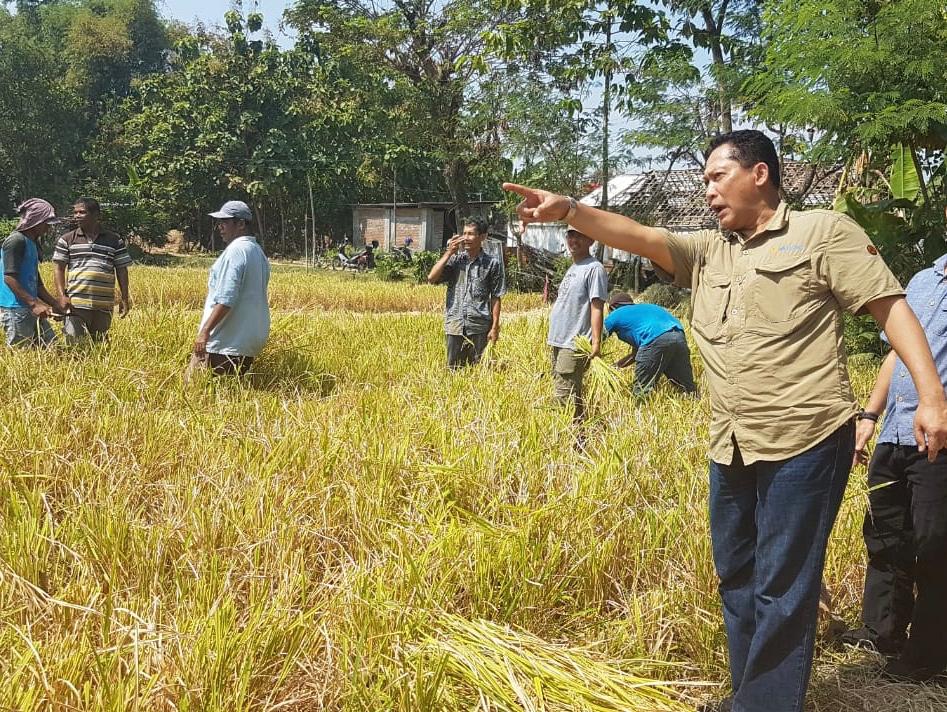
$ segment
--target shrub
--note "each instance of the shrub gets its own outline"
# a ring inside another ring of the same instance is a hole
[[[684,305],[688,304],[690,300],[690,291],[675,286],[670,284],[660,283],[652,285],[644,290],[640,295],[641,301],[656,304],[670,310],[677,309]]]
[[[880,337],[878,326],[871,316],[854,316],[845,312],[843,316],[843,337],[846,349],[850,355],[861,354],[868,354],[874,356],[881,356],[885,353],[886,348]]]
[[[440,258],[441,254],[434,251],[423,251],[414,255],[412,267],[414,278],[417,283],[422,284],[427,281],[427,277],[431,269]]]
[[[13,232],[20,218],[0,218],[0,240],[5,239],[9,234]]]
[[[402,264],[387,254],[382,253],[376,256],[374,272],[376,276],[383,281],[399,281],[403,279]]]

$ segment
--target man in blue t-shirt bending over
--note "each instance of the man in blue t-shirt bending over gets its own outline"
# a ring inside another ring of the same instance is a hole
[[[620,292],[613,295],[609,301],[610,312],[603,322],[606,334],[614,333],[632,347],[632,353],[615,364],[621,368],[635,363],[635,393],[644,394],[652,390],[662,374],[683,391],[690,394],[696,393],[690,359],[690,353],[681,322],[665,309],[657,305],[648,303],[636,304],[628,293]]]

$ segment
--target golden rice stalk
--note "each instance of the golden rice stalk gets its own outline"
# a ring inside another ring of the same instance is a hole
[[[613,403],[624,395],[628,393],[629,385],[623,372],[614,366],[608,363],[602,358],[596,358],[590,360],[585,376],[584,387],[586,394],[586,399],[593,407],[604,408]],[[580,336],[575,339],[576,350],[587,357],[591,354],[592,348],[590,340],[584,336]]]
[[[487,370],[493,365],[496,356],[495,341],[488,340],[478,364],[481,369]]]
[[[440,622],[440,632],[421,646],[423,655],[438,657],[444,666],[447,679],[456,684],[476,691],[489,705],[485,708],[520,712],[526,710],[610,712],[635,710],[641,712],[683,712],[694,708],[683,700],[679,688],[705,683],[673,683],[645,678],[625,669],[635,665],[652,669],[657,665],[670,665],[651,661],[622,661],[622,667],[599,658],[590,650],[551,643],[531,634],[483,620],[470,621],[454,615],[446,615]]]

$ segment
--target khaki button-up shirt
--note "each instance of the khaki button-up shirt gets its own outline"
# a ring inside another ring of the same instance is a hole
[[[749,239],[708,229],[689,235],[666,234],[677,285],[692,288],[692,331],[709,379],[712,414],[710,456],[716,463],[731,464],[735,439],[745,464],[786,459],[813,447],[858,413],[847,372],[842,319],[843,309],[858,314],[869,301],[905,293],[862,229],[847,216],[826,210],[793,211],[783,202],[765,228]]]

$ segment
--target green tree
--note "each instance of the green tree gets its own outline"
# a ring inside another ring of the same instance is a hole
[[[29,194],[42,194],[55,201],[64,201],[79,188],[86,175],[82,156],[109,106],[129,93],[135,79],[163,69],[167,40],[165,26],[158,16],[154,0],[49,0],[42,2],[18,2],[16,15],[0,8],[0,115],[3,124],[0,130],[0,194],[18,199]]]
[[[753,102],[752,114],[760,120],[798,130],[811,129],[815,140],[809,155],[818,160],[842,162],[846,167],[844,190],[837,204],[865,227],[903,279],[944,250],[944,207],[947,203],[944,156],[947,139],[947,8],[936,0],[893,0],[886,2],[843,0],[828,5],[812,0],[795,1],[773,0],[765,7],[766,50],[761,71],[747,82],[747,91]]]
[[[17,200],[34,195],[43,195],[55,200],[69,191],[81,140],[74,130],[74,113],[71,106],[73,96],[62,83],[59,64],[53,51],[22,30],[26,19],[12,16],[6,9],[0,9],[0,132],[0,214],[9,214]]]
[[[309,188],[312,184],[323,226],[348,208],[349,195],[342,186],[353,183],[359,157],[356,153],[359,106],[356,93],[351,92],[353,77],[340,67],[300,48],[284,51],[271,42],[253,39],[262,24],[262,17],[252,12],[245,20],[236,11],[226,14],[228,34],[222,38],[208,33],[183,37],[175,47],[169,72],[148,77],[109,118],[98,143],[88,155],[100,171],[98,182],[102,190],[118,183],[115,199],[139,206],[136,226],[146,237],[160,240],[167,228],[180,226],[192,238],[211,235],[207,210],[228,198],[241,197],[254,206],[261,239],[280,238],[277,249],[287,250],[287,230],[291,246],[302,236],[302,226],[309,211]]]
[[[390,109],[391,130],[382,140],[388,142],[388,149],[374,154],[383,158],[395,155],[413,156],[415,163],[434,162],[440,169],[440,184],[445,187],[460,214],[465,214],[472,182],[485,173],[491,173],[500,157],[496,122],[483,120],[490,112],[474,105],[481,76],[492,64],[483,37],[509,14],[502,4],[493,0],[451,0],[442,5],[418,0],[397,0],[383,5],[361,0],[301,0],[286,14],[290,22],[307,41],[321,47],[329,56],[345,58],[373,70],[386,85],[389,96],[399,99]]]

